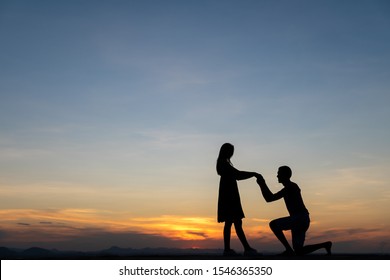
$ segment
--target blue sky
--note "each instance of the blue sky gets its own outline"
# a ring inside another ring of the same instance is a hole
[[[375,204],[379,210],[367,216],[367,224],[354,224],[350,227],[366,227],[375,215],[383,224],[379,231],[389,232],[389,182],[390,104],[390,4],[385,1],[3,1],[0,5],[0,183],[2,190],[1,209],[48,209],[83,208],[116,211],[129,211],[135,216],[178,215],[214,216],[218,181],[214,167],[220,145],[227,141],[236,145],[236,154],[232,161],[238,168],[259,171],[277,189],[275,174],[278,165],[289,163],[296,172],[296,180],[307,186],[312,207],[319,205],[317,217],[326,221],[328,227],[337,210],[327,215],[323,204],[352,205],[364,212]],[[262,217],[257,211],[261,200],[255,181],[244,183],[243,199],[250,215]],[[282,211],[280,206],[267,213],[271,218]],[[345,220],[350,221],[350,213],[345,213]],[[336,226],[344,223],[341,217]]]

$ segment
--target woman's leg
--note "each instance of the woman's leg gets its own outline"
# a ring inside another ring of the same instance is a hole
[[[242,226],[242,220],[237,220],[235,221],[234,222],[235,230],[237,235],[243,246],[245,250],[250,250],[252,249],[249,244],[247,240],[244,232]]]
[[[230,249],[231,230],[232,223],[231,221],[225,221],[224,230],[223,229],[224,241],[224,249],[225,251],[229,251]]]

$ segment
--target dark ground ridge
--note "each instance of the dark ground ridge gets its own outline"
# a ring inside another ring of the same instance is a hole
[[[251,256],[245,256],[242,254],[227,257],[222,255],[222,249],[193,249],[159,248],[143,248],[145,249],[120,248],[115,246],[108,249],[90,252],[49,250],[44,248],[34,247],[27,249],[16,249],[4,247],[0,247],[0,259],[5,260],[96,260],[390,260],[390,254],[370,253],[355,254],[347,253],[337,253],[330,256],[319,253],[302,256],[293,256],[291,257],[281,256],[276,253],[266,252],[261,252],[257,255]]]

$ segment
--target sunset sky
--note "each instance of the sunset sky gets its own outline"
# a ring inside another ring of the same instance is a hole
[[[53,1],[3,0],[0,4],[0,246],[23,248],[35,246],[60,249],[98,250],[112,246],[131,247],[222,248],[222,224],[217,224],[216,215],[219,178],[214,168],[220,145],[228,141],[236,147],[232,161],[236,169],[261,172],[273,192],[280,189],[276,176],[279,165],[289,165],[293,171],[292,180],[299,184],[312,219],[307,238],[308,243],[332,239],[335,252],[390,253],[390,2],[375,0],[360,1],[204,0]],[[282,247],[269,231],[269,220],[287,215],[283,201],[266,204],[254,179],[239,182],[242,205],[245,213],[244,229],[251,244],[260,251],[283,251]],[[233,248],[240,252],[241,247],[235,238]]]

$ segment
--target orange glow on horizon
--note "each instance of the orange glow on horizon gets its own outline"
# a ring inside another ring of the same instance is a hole
[[[208,217],[185,217],[179,216],[141,217],[131,218],[128,213],[118,213],[104,212],[92,209],[72,209],[50,210],[16,209],[11,210],[0,210],[1,226],[5,229],[22,233],[21,227],[25,228],[27,233],[33,231],[41,231],[50,234],[61,236],[65,238],[79,233],[83,230],[101,230],[114,233],[138,232],[143,234],[158,235],[172,239],[189,240],[205,240],[206,238],[217,239],[220,237],[220,225],[216,223],[214,218]]]
[[[20,241],[43,242],[59,241],[70,242],[75,238],[93,236],[100,233],[109,234],[129,234],[133,233],[164,237],[168,239],[186,242],[187,246],[195,248],[207,247],[208,242],[215,241],[222,245],[222,235],[223,225],[216,222],[215,217],[193,217],[166,215],[155,217],[131,217],[129,213],[108,212],[91,209],[66,209],[48,210],[14,209],[12,210],[0,210],[0,226],[2,231],[10,233],[1,238],[3,243]],[[364,229],[332,228],[323,233],[314,228],[308,231],[308,242],[314,242],[329,238],[335,241],[388,239],[389,229]],[[263,219],[253,219],[245,218],[244,229],[248,239],[260,242],[275,242],[276,240],[268,226],[268,221]],[[236,239],[233,227],[232,229],[232,239]]]

